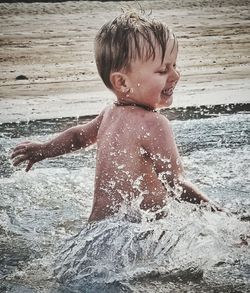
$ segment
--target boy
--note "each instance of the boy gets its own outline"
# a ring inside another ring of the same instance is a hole
[[[140,209],[149,210],[157,213],[167,202],[173,191],[178,189],[180,193],[180,199],[195,203],[208,202],[208,198],[193,185],[184,178],[182,166],[169,121],[154,110],[170,106],[172,102],[174,89],[181,75],[176,67],[178,47],[176,38],[166,25],[155,20],[145,18],[135,13],[125,13],[104,25],[96,36],[95,43],[95,55],[98,71],[105,85],[114,92],[118,100],[111,106],[106,108],[102,113],[89,123],[70,128],[54,139],[46,143],[39,143],[23,142],[13,150],[14,167],[25,161],[29,161],[25,171],[29,171],[33,164],[44,159],[61,155],[86,147],[97,142],[96,172],[93,208],[88,221],[97,221],[113,215],[118,212],[122,204],[128,205],[132,200],[141,196]]]

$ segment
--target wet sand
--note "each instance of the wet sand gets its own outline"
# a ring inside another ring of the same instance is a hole
[[[96,114],[106,105],[112,102],[114,95],[106,89],[98,75],[94,61],[93,46],[94,36],[102,24],[119,13],[122,7],[139,7],[133,2],[108,2],[104,3],[92,1],[80,2],[48,3],[26,3],[0,4],[0,122],[22,121],[37,119],[91,115]],[[139,1],[141,6],[148,12],[152,11],[153,16],[167,22],[178,37],[180,50],[178,64],[182,73],[182,77],[175,93],[174,106],[208,105],[234,103],[245,103],[250,102],[250,6],[249,1],[232,0],[206,1],[197,0],[182,1],[178,0],[170,1]],[[19,75],[24,75],[28,79],[18,79]]]

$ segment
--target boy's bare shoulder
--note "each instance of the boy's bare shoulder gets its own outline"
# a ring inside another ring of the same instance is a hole
[[[168,118],[166,117],[162,114],[158,112],[152,112],[146,117],[145,121],[145,125],[150,129],[157,132],[160,130],[162,131],[167,129],[171,127]]]
[[[151,115],[148,115],[144,125],[145,125],[145,131],[146,135],[143,136],[143,144],[145,147],[150,146],[157,146],[157,149],[164,148],[165,148],[167,142],[170,146],[174,141],[174,137],[171,125],[167,117],[166,117],[160,113],[156,112]]]

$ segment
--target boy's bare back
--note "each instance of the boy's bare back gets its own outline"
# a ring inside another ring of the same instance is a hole
[[[96,176],[93,209],[89,220],[97,220],[118,212],[119,208],[122,203],[129,204],[131,200],[142,195],[141,208],[155,210],[156,206],[162,207],[167,199],[167,193],[158,177],[149,153],[146,151],[149,147],[149,141],[158,135],[154,132],[156,127],[154,125],[159,123],[159,113],[148,111],[140,107],[132,106],[118,106],[114,105],[106,110],[103,115],[97,138]],[[155,144],[159,143],[155,140]]]

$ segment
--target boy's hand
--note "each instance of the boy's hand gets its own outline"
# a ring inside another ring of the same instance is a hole
[[[34,143],[27,141],[28,142],[23,142],[16,146],[12,153],[11,157],[13,160],[13,165],[16,166],[22,163],[23,162],[28,161],[28,164],[25,170],[27,172],[30,170],[34,163],[38,162],[44,159],[45,158],[43,152],[43,144],[41,143]]]

